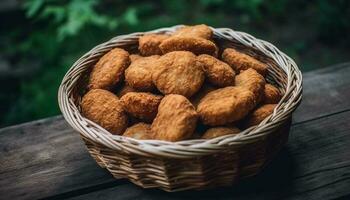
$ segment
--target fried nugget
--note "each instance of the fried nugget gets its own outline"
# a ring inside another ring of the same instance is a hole
[[[150,124],[142,123],[138,123],[134,125],[126,129],[126,130],[122,136],[129,137],[142,140],[152,139],[152,133],[151,129]]]
[[[254,95],[251,91],[246,89],[247,88],[229,86],[227,87],[215,90],[207,94],[200,102],[197,108],[197,112],[199,113],[201,119],[204,124],[213,126],[222,125],[237,121],[245,117],[255,106],[255,100]]]
[[[118,97],[121,97],[130,92],[137,92],[137,91],[126,83],[125,83],[119,88],[120,89],[116,92]]]
[[[205,78],[204,73],[200,64],[196,59],[196,57],[193,53],[184,51],[174,51],[166,54],[160,57],[158,61],[158,65],[153,71],[152,78],[153,82],[160,92],[164,94],[179,94],[187,97],[191,96],[199,90],[202,85]]]
[[[213,42],[209,40],[198,37],[187,37],[173,36],[163,41],[159,46],[163,54],[174,51],[189,51],[197,55],[204,54],[213,55],[211,56],[217,57],[218,51],[218,49],[214,42]]]
[[[237,134],[241,132],[238,128],[234,127],[228,127],[225,126],[221,127],[216,127],[210,128],[206,131],[202,137],[204,139],[210,139],[222,136],[224,135]]]
[[[210,84],[211,83],[204,82],[204,83],[199,91],[194,95],[190,98],[190,102],[193,104],[196,109],[201,99],[210,92],[215,90],[218,89],[218,88]]]
[[[114,88],[116,84],[123,80],[124,74],[125,69],[130,65],[129,53],[124,50],[119,48],[115,48],[100,58],[100,59],[96,64],[92,70],[89,81],[88,88],[91,89],[103,89],[110,90]]]
[[[265,76],[267,72],[267,65],[248,55],[243,53],[239,52],[232,48],[227,48],[223,51],[222,56],[222,60],[227,63],[238,73],[243,70],[248,70],[246,69],[252,68],[262,75]]]
[[[129,85],[137,90],[142,91],[151,91],[156,88],[155,87],[152,81],[152,72],[153,68],[157,67],[157,61],[159,57],[159,55],[156,55],[152,56],[139,58],[131,63],[129,67],[126,69],[125,74],[125,80],[128,84]]]
[[[158,109],[158,113],[151,126],[151,129],[154,134],[154,139],[170,141],[177,141],[186,139],[190,138],[193,134],[196,127],[197,120],[198,116],[193,106],[186,97],[181,95],[171,94],[164,97],[161,102]]]
[[[196,37],[203,38],[209,40],[211,40],[213,35],[213,32],[211,28],[206,25],[202,24],[201,25],[189,26],[185,26],[180,28],[173,33],[173,36],[188,37]]]
[[[141,54],[141,55],[146,56],[157,55],[161,55],[162,53],[162,52],[159,47],[159,46],[165,39],[169,38],[169,36],[164,34],[147,34],[145,35],[140,37],[139,40],[139,46],[138,48]]]
[[[234,84],[235,73],[233,69],[227,64],[209,55],[204,54],[197,57],[198,61],[202,63],[203,69],[209,82],[219,87],[233,86]]]
[[[280,101],[281,97],[281,95],[278,89],[274,86],[270,84],[265,84],[263,99],[263,103],[266,104],[276,104]]]
[[[277,104],[265,104],[255,110],[250,114],[249,114],[245,120],[245,126],[246,128],[252,126],[260,124],[264,119],[272,114]]]
[[[241,72],[240,74],[236,76],[235,80],[235,84],[236,86],[240,86],[246,88],[254,93],[255,97],[256,104],[258,104],[261,100],[263,96],[264,91],[264,87],[266,82],[263,76],[258,73],[257,72],[257,71],[251,68]]]
[[[135,61],[140,58],[144,58],[140,55],[138,54],[132,54],[129,56],[131,63]]]
[[[150,122],[154,119],[157,114],[159,104],[162,98],[163,97],[159,95],[155,95],[151,93],[139,92],[130,92],[122,96],[120,100],[123,106],[124,110],[132,116],[139,119],[149,122]]]
[[[105,90],[99,89],[92,89],[82,98],[81,107],[83,115],[90,120],[98,124],[113,134],[122,134],[126,128],[128,124],[128,119],[117,96],[110,92]]]

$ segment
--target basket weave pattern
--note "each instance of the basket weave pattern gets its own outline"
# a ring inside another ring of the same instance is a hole
[[[139,37],[146,33],[135,33],[127,35],[118,36],[105,43],[98,45],[75,62],[63,79],[58,93],[59,105],[64,117],[71,126],[80,133],[91,155],[101,167],[105,168],[117,178],[127,178],[134,183],[145,188],[157,187],[167,191],[175,191],[191,189],[204,189],[214,187],[230,185],[243,178],[255,175],[275,156],[288,139],[290,124],[292,113],[300,103],[302,95],[302,78],[301,73],[294,61],[271,44],[255,38],[249,34],[225,28],[216,28],[214,32],[214,38],[220,47],[233,47],[250,55],[269,65],[268,81],[276,84],[284,95],[272,114],[257,126],[249,128],[236,135],[228,135],[208,140],[190,140],[175,142],[148,140],[138,140],[111,134],[93,122],[83,117],[80,112],[79,104],[86,87],[86,78],[91,68],[102,56],[113,48],[120,47],[131,51],[136,49]],[[176,26],[168,28],[158,29],[150,32],[155,33],[170,33],[181,26]]]

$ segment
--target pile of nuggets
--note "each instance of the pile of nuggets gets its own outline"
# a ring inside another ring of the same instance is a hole
[[[260,61],[233,48],[219,49],[213,39],[213,30],[205,25],[196,25],[182,27],[172,34],[147,34],[139,38],[138,52],[130,55],[125,49],[115,48],[103,56],[94,66],[89,78],[88,91],[82,98],[81,109],[84,116],[107,130],[111,133],[139,139],[150,139],[170,141],[178,141],[192,139],[209,139],[230,134],[237,134],[242,130],[258,124],[271,114],[281,98],[281,92],[274,86],[265,82],[268,66]]]

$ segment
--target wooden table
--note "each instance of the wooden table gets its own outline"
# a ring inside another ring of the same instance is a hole
[[[54,117],[1,129],[0,134],[0,199],[68,199],[196,199],[278,199],[282,198],[291,199],[331,199],[350,195],[350,63],[344,63],[304,74],[304,97],[300,106],[294,115],[289,142],[277,157],[260,175],[246,180],[234,186],[206,191],[190,191],[174,193],[168,193],[155,189],[142,189],[125,180],[116,180],[106,170],[99,167],[89,155],[78,133],[72,130],[61,116]]]

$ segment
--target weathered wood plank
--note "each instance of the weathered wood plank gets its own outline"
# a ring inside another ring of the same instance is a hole
[[[168,193],[158,190],[152,189],[144,190],[132,184],[127,184],[71,198],[76,200],[83,199],[160,199],[164,200],[183,199],[212,199],[216,198],[223,199],[279,199],[283,198],[288,199],[332,199],[350,195],[350,123],[347,122],[350,117],[350,111],[295,125],[291,131],[291,137],[287,146],[270,165],[258,176],[244,181],[236,186],[226,188],[207,191],[197,191],[173,193]]]
[[[294,114],[294,123],[302,122],[303,121],[312,119],[333,113],[339,112],[345,109],[350,109],[350,77],[349,79],[350,71],[350,62],[346,63],[340,64],[321,69],[303,74],[303,98],[302,102],[300,106]]]
[[[26,124],[16,127],[11,127],[0,130],[0,199],[34,199],[65,192],[68,190],[72,190],[113,180],[112,176],[106,171],[100,169],[86,151],[83,143],[78,134],[73,131],[61,117],[55,117]]]
[[[80,192],[85,193],[92,190],[98,190],[95,188],[105,188],[117,184],[107,171],[98,167],[88,154],[77,133],[74,132],[61,117],[56,117],[48,119],[2,129],[0,129],[0,194],[7,194],[0,197],[0,198],[31,199],[41,198],[61,194],[61,197],[66,197]],[[304,99],[294,118],[297,123],[307,120],[326,115],[332,112],[336,112],[350,108],[350,102],[346,100],[349,98],[350,81],[347,77],[350,71],[350,63],[341,65],[323,70],[307,73],[304,75]],[[329,90],[332,95],[326,95]],[[321,81],[317,78],[320,77]]]

